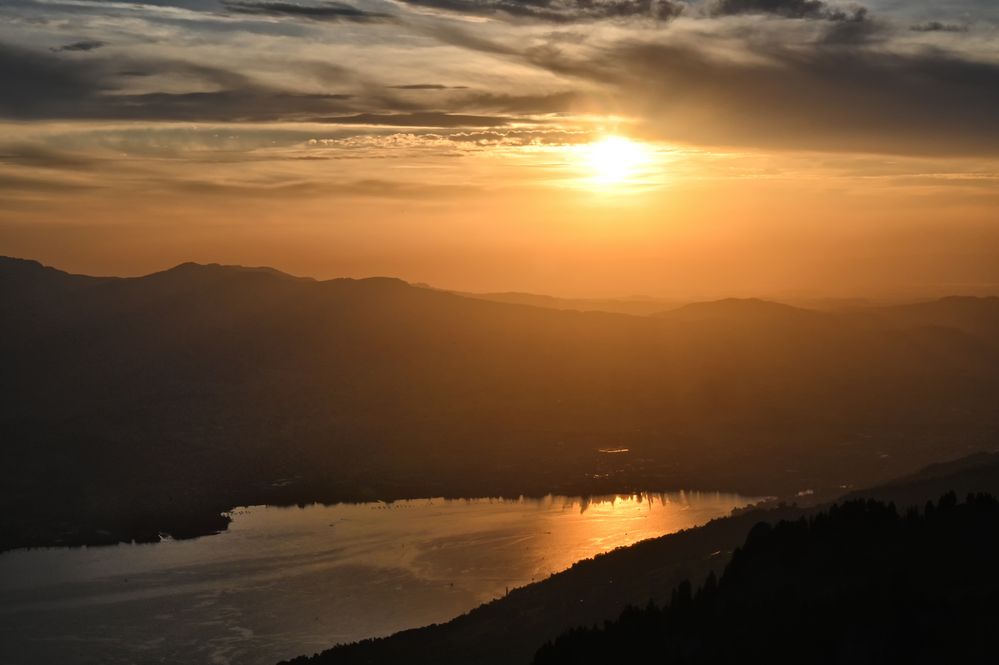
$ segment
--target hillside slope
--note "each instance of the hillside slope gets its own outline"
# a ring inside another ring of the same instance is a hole
[[[389,278],[315,281],[264,269],[188,264],[139,278],[86,278],[17,259],[0,261],[0,346],[8,351],[0,378],[0,439],[3,444],[0,549],[35,544],[155,540],[161,530],[180,536],[209,532],[226,525],[219,513],[236,505],[403,497],[579,493],[696,488],[779,495],[863,486],[992,444],[999,419],[994,398],[999,386],[999,341],[950,318],[936,327],[867,316],[825,314],[764,303],[725,302],[686,308],[682,316],[647,317],[566,311],[490,302],[417,287]],[[990,312],[997,304],[984,299],[975,306]]]
[[[669,663],[885,663],[993,662],[998,641],[993,628],[999,616],[999,579],[994,562],[999,553],[999,502],[990,494],[974,494],[961,504],[954,494],[946,494],[937,502],[899,514],[895,506],[871,500],[850,500],[808,518],[754,526],[717,581],[713,575],[694,593],[688,581],[678,586],[666,607],[629,608],[616,620],[595,628],[577,628],[541,648],[532,662],[536,665],[590,665],[650,658]]]

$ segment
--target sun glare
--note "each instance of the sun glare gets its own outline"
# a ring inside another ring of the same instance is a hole
[[[587,165],[591,169],[594,181],[604,184],[618,184],[633,180],[639,173],[642,167],[650,161],[648,149],[639,143],[620,136],[607,136],[584,147],[583,155]]]

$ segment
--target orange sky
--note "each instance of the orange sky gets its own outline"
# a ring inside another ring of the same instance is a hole
[[[0,9],[0,71],[9,72],[10,94],[0,105],[0,253],[36,259],[75,272],[140,275],[188,260],[263,265],[317,277],[389,275],[442,287],[478,291],[516,290],[568,295],[658,295],[685,298],[758,295],[913,297],[999,292],[999,13],[988,3],[965,0],[942,9],[934,4],[875,2],[862,9],[811,0],[720,0],[708,2],[546,0],[537,4],[364,0],[349,4],[163,0],[149,5],[124,2],[46,3],[18,0]],[[609,136],[624,137],[624,155],[595,152],[591,146]]]

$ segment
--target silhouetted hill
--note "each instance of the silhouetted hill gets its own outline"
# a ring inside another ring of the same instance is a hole
[[[0,303],[8,314],[15,315],[17,308],[29,308],[39,301],[53,297],[62,297],[77,290],[91,287],[97,284],[109,281],[114,278],[102,278],[71,274],[43,265],[37,261],[0,256]]]
[[[950,493],[921,511],[915,508],[900,514],[894,506],[870,500],[848,501],[812,517],[753,527],[743,546],[735,551],[719,580],[712,575],[695,593],[689,581],[677,586],[668,605],[626,609],[619,618],[600,627],[575,629],[541,648],[532,661],[537,665],[584,665],[652,658],[669,663],[943,663],[993,663],[999,642],[993,629],[999,617],[999,571],[994,564],[999,554],[999,501],[987,494],[970,495],[962,504]]]
[[[261,275],[281,279],[314,282],[312,278],[294,276],[269,267],[248,267],[235,265],[209,264],[200,264],[193,262],[186,262],[169,269],[148,275],[145,279],[152,280],[172,280],[229,279],[249,275]]]
[[[444,624],[400,632],[389,637],[340,646],[308,658],[302,657],[291,662],[321,665],[354,665],[401,662],[441,665],[461,665],[472,662],[482,665],[513,665],[528,662],[539,646],[576,627],[598,625],[618,617],[628,605],[644,607],[651,601],[661,606],[669,602],[674,588],[686,579],[698,586],[712,571],[719,575],[733,553],[754,526],[762,522],[773,524],[816,514],[828,505],[794,506],[781,505],[743,510],[730,517],[715,520],[704,526],[644,541],[577,563],[568,570],[522,588]],[[933,465],[905,478],[894,480],[884,486],[858,491],[842,500],[868,498],[895,501],[900,511],[920,506],[954,488],[962,493],[999,493],[999,454],[978,454],[945,464]]]
[[[943,463],[931,465],[919,471],[871,488],[855,491],[845,495],[843,499],[870,498],[893,503],[901,507],[909,507],[923,504],[930,497],[939,496],[948,492],[954,492],[961,497],[971,493],[986,492],[999,496],[999,453],[979,453],[974,455]]]
[[[999,338],[941,324],[908,326],[877,311],[839,316],[759,302],[684,307],[686,314],[658,317],[556,310],[473,299],[384,278],[317,281],[287,276],[272,270],[189,264],[144,277],[103,279],[73,276],[30,262],[0,259],[0,344],[11,352],[0,375],[0,438],[3,442],[0,547],[157,538],[159,532],[194,535],[225,526],[218,513],[236,505],[403,497],[583,493],[691,488],[780,495],[869,485],[928,463],[995,445]],[[690,312],[723,310],[725,316],[692,316]],[[605,455],[607,447],[629,449],[625,454]]]

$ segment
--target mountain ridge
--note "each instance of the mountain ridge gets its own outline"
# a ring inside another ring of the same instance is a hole
[[[0,330],[0,345],[13,350],[0,377],[0,468],[0,549],[33,545],[155,540],[160,532],[194,534],[225,528],[220,514],[238,505],[450,496],[580,494],[689,489],[738,491],[748,495],[828,493],[843,485],[864,486],[988,444],[999,429],[999,416],[989,398],[999,387],[999,337],[954,329],[946,334],[924,326],[925,313],[913,325],[880,312],[779,317],[779,325],[744,316],[673,321],[618,313],[567,311],[493,302],[414,286],[393,278],[301,280],[259,269],[187,266],[164,277],[80,278],[21,263],[15,280],[0,264],[0,311],[14,313]],[[944,321],[947,325],[990,320],[977,315]]]

